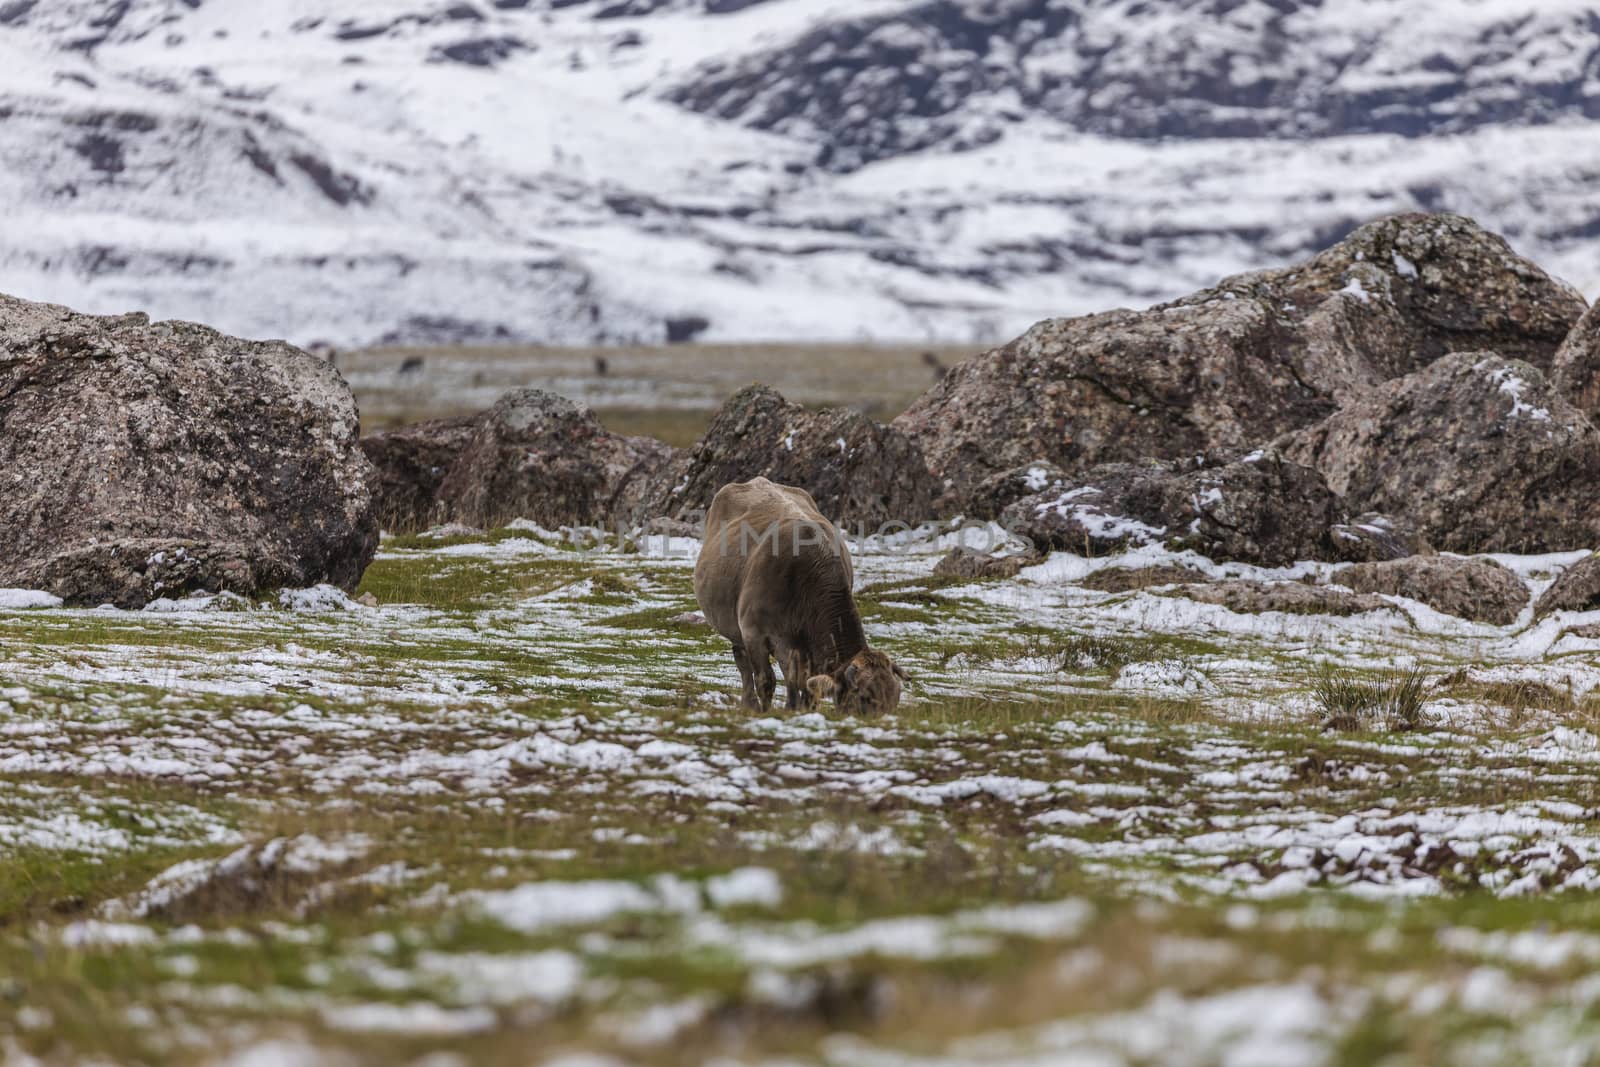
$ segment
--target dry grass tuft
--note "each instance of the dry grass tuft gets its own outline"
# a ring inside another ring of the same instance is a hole
[[[1369,730],[1408,731],[1419,729],[1422,724],[1421,714],[1428,695],[1426,673],[1418,667],[1405,671],[1395,671],[1374,681],[1327,668],[1312,682],[1312,695],[1323,714],[1322,725],[1324,730],[1345,731]]]

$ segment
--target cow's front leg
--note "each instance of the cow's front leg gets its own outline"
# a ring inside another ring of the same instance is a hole
[[[787,707],[792,710],[805,710],[813,707],[814,701],[806,686],[807,681],[811,673],[811,658],[800,648],[791,648],[784,654],[784,680],[787,693]]]
[[[759,700],[759,709],[764,713],[770,712],[776,687],[776,680],[769,647],[763,645],[760,651],[750,658],[755,677],[756,694]]]

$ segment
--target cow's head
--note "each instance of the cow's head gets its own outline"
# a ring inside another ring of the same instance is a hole
[[[816,700],[831,697],[840,710],[857,714],[874,715],[892,711],[898,704],[906,674],[882,652],[867,648],[830,674],[814,675],[807,680],[807,689]]]

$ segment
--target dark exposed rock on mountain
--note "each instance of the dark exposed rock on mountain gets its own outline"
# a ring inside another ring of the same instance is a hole
[[[1434,550],[1424,537],[1408,522],[1395,520],[1389,516],[1368,512],[1345,523],[1336,524],[1331,531],[1335,552],[1341,561],[1356,563],[1375,563],[1418,555],[1431,555]]]
[[[733,396],[716,415],[704,436],[658,483],[648,502],[648,511],[681,518],[708,508],[717,490],[726,484],[760,476],[809,491],[824,515],[870,532],[888,522],[914,523],[933,517],[936,484],[928,473],[919,450],[903,433],[849,409],[813,411],[789,402],[771,388],[754,384]]]
[[[1535,618],[1541,618],[1555,611],[1590,611],[1600,608],[1600,555],[1592,555],[1580,561],[1560,574],[1555,581],[1540,597],[1535,606]]]
[[[875,11],[822,24],[775,47],[709,66],[667,95],[679,104],[750,126],[825,142],[830,164],[842,170],[940,144],[953,147],[994,139],[1024,115],[1048,118],[1070,128],[1118,138],[1306,138],[1355,133],[1441,134],[1501,123],[1596,115],[1581,62],[1537,62],[1535,56],[1563,54],[1573,36],[1586,36],[1578,12],[1525,13],[1483,33],[1472,63],[1462,62],[1444,33],[1432,47],[1402,54],[1377,43],[1401,27],[1350,26],[1351,9],[1295,0],[1249,4],[1220,0],[1009,0],[1005,3],[935,0],[900,10]]]
[[[1167,594],[1222,607],[1241,614],[1276,612],[1292,614],[1349,616],[1375,611],[1399,612],[1394,605],[1378,596],[1292,581],[1225,580],[1218,582],[1177,586]]]
[[[1515,621],[1529,600],[1529,588],[1515,573],[1491,559],[1434,555],[1363,564],[1340,571],[1334,581],[1357,592],[1395,595],[1417,600],[1445,614],[1496,625],[1508,625]]]
[[[1250,448],[1278,433],[1312,424],[1383,381],[1410,373],[1451,351],[1488,347],[1548,370],[1557,349],[1586,309],[1582,297],[1512,252],[1503,240],[1464,218],[1442,215],[1405,215],[1374,222],[1301,266],[1239,275],[1188,298],[1141,312],[1120,311],[1042,322],[1010,344],[960,364],[894,423],[922,446],[932,472],[945,480],[956,506],[964,506],[988,477],[1038,459],[1082,472],[1099,463],[1181,458],[1220,448]]]
[[[1268,453],[1258,453],[1225,465],[1196,469],[1180,464],[1153,465],[1109,464],[1067,479],[1009,505],[1001,514],[1000,523],[1042,548],[1064,549],[1087,555],[1102,555],[1140,544],[1163,543],[1174,549],[1192,549],[1215,560],[1233,560],[1274,567],[1299,560],[1336,558],[1329,529],[1343,519],[1342,505],[1315,471]]]
[[[1315,467],[1352,509],[1381,511],[1408,520],[1439,550],[1458,552],[1540,552],[1587,547],[1600,540],[1600,434],[1531,364],[1490,353],[1455,353],[1409,376],[1382,385],[1319,424],[1286,436],[1277,445],[1289,459]]]
[[[203,589],[251,595],[272,587],[330,583],[353,589],[377,547],[369,465],[357,446],[357,412],[347,385],[328,364],[282,342],[250,343],[189,322],[149,322],[145,315],[92,316],[0,295],[0,517],[8,542],[0,567],[0,585],[46,589],[73,603],[139,606],[154,598]]]
[[[560,396],[533,388],[507,394],[485,413],[465,419],[442,420],[375,435],[362,444],[380,471],[380,510],[395,531],[412,530],[447,521],[485,529],[523,518],[548,526],[630,523],[642,517],[642,500],[654,480],[674,461],[676,450],[651,438],[618,436],[605,430],[589,410]]]

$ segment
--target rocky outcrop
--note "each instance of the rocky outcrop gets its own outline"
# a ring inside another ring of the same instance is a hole
[[[1424,537],[1408,522],[1396,520],[1388,516],[1370,512],[1361,515],[1347,522],[1334,525],[1330,532],[1338,560],[1355,563],[1383,562],[1418,555],[1431,555],[1434,550]]]
[[[190,322],[151,322],[141,314],[99,317],[0,295],[0,518],[8,543],[0,565],[0,586],[46,589],[74,604],[114,603],[128,608],[202,589],[252,595],[277,586],[356,585],[377,544],[369,464],[357,446],[358,416],[349,389],[332,366],[282,342],[247,342]]]
[[[1534,614],[1537,619],[1558,611],[1584,612],[1600,609],[1600,554],[1589,556],[1562,572],[1536,602]]]
[[[1280,433],[1313,424],[1386,380],[1410,374],[1451,351],[1489,348],[1546,368],[1587,305],[1579,294],[1514,254],[1502,239],[1458,216],[1414,214],[1379,220],[1300,266],[1239,275],[1193,296],[1141,312],[1121,311],[1042,322],[1011,344],[961,363],[893,424],[922,446],[930,469],[942,479],[957,508],[965,507],[986,478],[1040,460],[1077,473],[1105,463],[1181,458],[1219,449],[1249,449]]]
[[[457,418],[432,420],[370,435],[361,440],[360,445],[375,469],[375,509],[382,528],[395,533],[415,532],[432,526],[438,511],[439,490],[444,479],[477,429],[479,416],[465,416]]]
[[[1380,597],[1323,586],[1315,586],[1293,581],[1226,580],[1212,583],[1179,586],[1163,593],[1221,607],[1240,614],[1275,612],[1291,614],[1348,616],[1377,611],[1399,612],[1394,605]]]
[[[1043,548],[1064,549],[1086,555],[1103,555],[1141,544],[1162,543],[1175,550],[1190,549],[1215,560],[1234,560],[1268,566],[1285,565],[1299,560],[1336,558],[1329,530],[1344,517],[1340,502],[1315,471],[1265,451],[1219,466],[1113,464],[1098,467],[1078,477],[1055,481],[1042,491],[1011,503],[1000,515],[1001,526]]]
[[[1494,625],[1509,625],[1515,621],[1529,601],[1529,588],[1513,571],[1490,559],[1447,556],[1418,556],[1378,563],[1365,563],[1340,571],[1334,581],[1357,592],[1400,596],[1421,602],[1442,613]]]
[[[1489,352],[1453,354],[1414,374],[1382,385],[1316,426],[1285,436],[1276,445],[1289,459],[1316,468],[1353,510],[1374,510],[1408,521],[1439,550],[1468,554],[1482,552],[1543,552],[1588,547],[1600,541],[1600,435],[1584,416],[1556,392],[1536,366]]]
[[[651,513],[683,518],[708,508],[717,490],[728,483],[759,477],[808,490],[825,516],[870,531],[890,522],[916,523],[934,517],[937,485],[928,472],[919,449],[905,434],[849,409],[813,411],[789,402],[769,387],[754,384],[737,393],[717,413],[703,438],[659,481],[646,506]]]
[[[563,397],[533,388],[505,394],[491,409],[467,419],[437,421],[375,435],[362,445],[381,470],[382,511],[396,532],[423,528],[439,523],[458,523],[477,528],[493,528],[522,517],[549,527],[634,523],[644,516],[643,501],[659,476],[676,459],[678,450],[649,438],[619,436],[604,429],[591,411]]]

